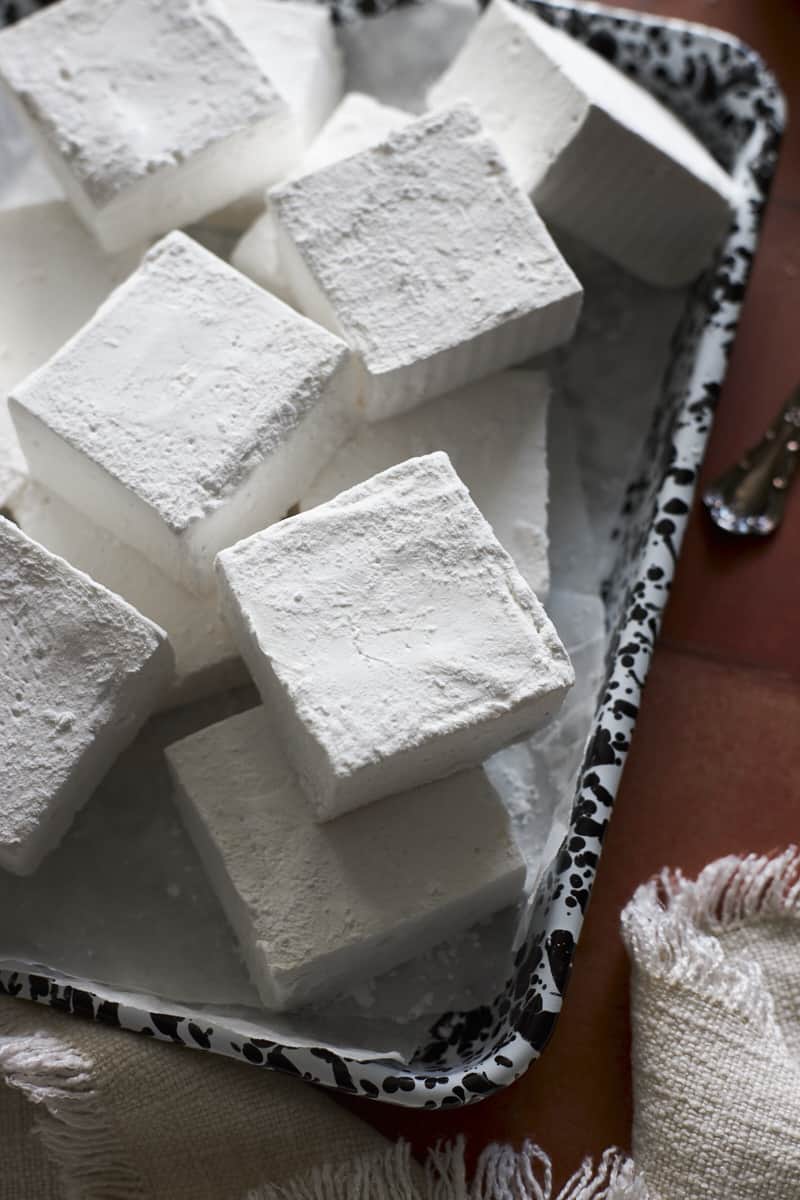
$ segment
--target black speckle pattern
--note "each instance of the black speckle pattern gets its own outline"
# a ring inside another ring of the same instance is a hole
[[[407,1062],[391,1059],[353,1059],[328,1049],[243,1038],[241,1032],[224,1025],[210,1026],[204,1017],[147,1012],[37,974],[0,969],[0,993],[54,1006],[107,1024],[219,1054],[374,1099],[427,1109],[452,1107],[478,1101],[520,1076],[544,1049],[558,1017],[604,837],[636,719],[641,692],[660,623],[749,274],[766,197],[773,176],[784,119],[783,99],[758,56],[734,39],[699,27],[634,14],[612,15],[545,0],[527,0],[540,16],[586,43],[644,85],[678,114],[742,184],[743,198],[717,264],[696,282],[675,338],[671,365],[644,452],[641,472],[628,489],[616,536],[617,561],[605,588],[611,634],[606,677],[579,781],[569,830],[562,851],[545,875],[510,975],[490,1006],[443,1014],[432,1024],[428,1039]],[[335,20],[378,14],[393,6],[393,0],[332,0]],[[0,3],[0,24],[15,21],[43,3]]]
[[[169,1014],[151,1012],[149,1015],[154,1029],[163,1037],[173,1041],[178,1044],[185,1044],[184,1038],[179,1031],[183,1018]]]

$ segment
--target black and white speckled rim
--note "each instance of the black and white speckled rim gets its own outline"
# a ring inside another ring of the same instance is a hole
[[[5,967],[0,970],[0,992],[45,1004],[107,1024],[232,1057],[338,1089],[413,1107],[438,1108],[477,1101],[516,1080],[541,1053],[557,1020],[607,826],[635,724],[640,697],[666,599],[736,327],[784,123],[784,103],[773,77],[753,51],[727,35],[696,25],[595,6],[528,0],[539,14],[590,45],[640,81],[678,112],[742,183],[742,198],[728,239],[713,270],[695,286],[674,343],[674,354],[649,439],[641,474],[629,490],[620,526],[617,564],[607,587],[611,632],[607,679],[595,718],[579,782],[568,835],[541,888],[510,978],[503,982],[493,1003],[471,1011],[443,1014],[431,1028],[428,1042],[406,1064],[393,1059],[358,1058],[307,1045],[289,1045],[258,1039],[182,1008],[163,1013],[118,1003],[110,990]],[[391,7],[392,0],[338,0],[334,8],[339,19]],[[6,19],[34,4],[4,5]]]

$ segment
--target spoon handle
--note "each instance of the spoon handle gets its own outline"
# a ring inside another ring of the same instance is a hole
[[[800,385],[791,395],[759,443],[751,449],[732,467],[711,484],[704,494],[703,501],[712,520],[725,531],[741,535],[768,535],[778,527],[783,516],[788,492],[800,458]]]

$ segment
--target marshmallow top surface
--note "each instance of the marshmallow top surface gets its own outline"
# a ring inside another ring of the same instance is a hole
[[[439,450],[445,451],[471,496],[537,596],[543,598],[548,589],[547,522],[548,473],[546,455],[549,384],[546,372],[510,369],[430,401],[412,412],[360,427],[352,439],[339,449],[300,501],[301,512],[334,498],[338,493],[404,460]]]
[[[247,628],[291,699],[301,722],[325,751],[335,773],[342,776],[438,738],[444,732],[489,719],[531,699],[564,690],[574,681],[570,661],[544,610],[474,504],[444,453],[435,453],[395,466],[324,504],[239,543],[218,555],[217,565],[242,612]]]
[[[0,33],[0,75],[95,206],[101,207],[151,173],[177,166],[232,133],[286,112],[286,104],[231,27],[222,8],[209,0],[66,0]]]
[[[163,631],[118,597],[31,540],[10,523],[0,518],[0,688],[3,694],[0,715],[0,843],[23,840],[31,832],[82,756],[90,750],[95,739],[115,723],[121,732],[131,723],[129,683],[133,675],[158,653],[168,653]],[[123,731],[121,749],[127,739]]]
[[[473,895],[490,880],[514,876],[519,892],[524,876],[522,861],[511,834],[506,810],[480,767],[393,797],[323,826],[315,823],[301,787],[290,768],[265,709],[254,708],[168,746],[166,754],[178,783],[208,830],[251,922],[248,940],[261,943],[267,966],[277,976],[299,972],[315,961],[392,933],[398,927],[433,915],[444,906]],[[360,975],[369,974],[368,964],[360,964]]]
[[[331,306],[346,339],[361,354],[370,371],[379,374],[447,350],[515,318],[581,291],[576,279],[559,254],[542,221],[512,179],[494,143],[484,135],[477,117],[465,104],[418,119],[370,149],[271,190],[269,202]]]
[[[183,533],[191,523],[213,512],[271,452],[284,443],[319,399],[321,385],[350,354],[339,340],[293,311],[184,235],[175,232],[151,249],[138,271],[109,297],[93,319],[57,355],[16,388],[12,401],[19,403],[154,509],[173,532]]]

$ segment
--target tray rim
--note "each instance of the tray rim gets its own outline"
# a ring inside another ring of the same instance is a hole
[[[258,1038],[247,1039],[216,1021],[213,1041],[223,1040],[227,1048],[212,1043],[209,1033],[185,1014],[192,1006],[174,1003],[173,1012],[159,1012],[114,1001],[119,990],[94,983],[87,986],[56,971],[37,973],[0,961],[0,994],[45,1005],[104,1024],[215,1053],[293,1075],[333,1089],[407,1107],[437,1108],[478,1102],[515,1082],[540,1055],[553,1030],[564,999],[572,962],[597,869],[603,839],[625,763],[666,599],[657,606],[652,637],[637,646],[636,673],[625,674],[628,710],[614,716],[622,739],[610,761],[602,759],[595,745],[604,708],[609,706],[609,691],[598,703],[565,843],[574,834],[576,817],[589,790],[606,809],[594,835],[596,863],[583,880],[587,898],[572,921],[571,946],[560,962],[564,978],[556,979],[552,1005],[525,1038],[519,1034],[502,1062],[493,1061],[491,1079],[479,1070],[481,1060],[456,1067],[421,1069],[392,1058],[341,1054],[307,1045],[282,1044]],[[692,370],[670,442],[676,457],[658,485],[654,518],[647,530],[647,545],[639,548],[627,593],[629,599],[646,571],[658,565],[666,595],[676,564],[710,430],[716,394],[725,376],[733,337],[723,347],[712,347],[712,325],[707,321],[698,339]],[[543,13],[592,17],[704,39],[734,48],[749,60],[760,80],[774,95],[775,107],[770,120],[761,115],[762,137],[770,133],[777,151],[785,125],[786,103],[774,74],[755,50],[735,35],[706,24],[578,0],[519,0]],[[735,336],[776,163],[759,178],[759,202],[750,222],[748,235],[739,237],[751,247],[737,298],[728,302],[726,311]],[[703,387],[714,385],[714,395],[705,399],[704,423],[679,425],[699,384],[698,365],[705,356],[717,359],[718,369],[703,380]],[[670,532],[653,542],[655,515],[676,498],[681,500],[686,511],[674,515]],[[631,604],[626,604],[626,615],[617,626],[613,661],[619,670],[620,654],[616,647],[631,629]],[[691,474],[691,481],[679,483],[669,477],[677,470]],[[732,235],[720,249],[720,264],[736,237]],[[711,279],[712,286],[720,281],[723,271],[718,264]],[[358,1072],[357,1084],[350,1067]]]

